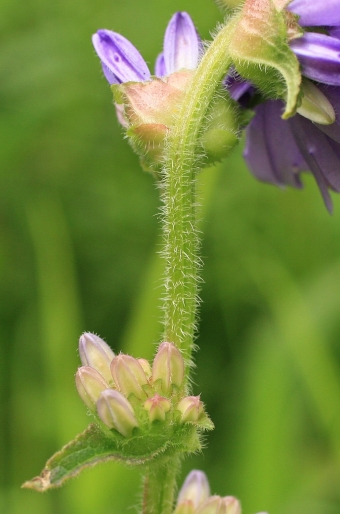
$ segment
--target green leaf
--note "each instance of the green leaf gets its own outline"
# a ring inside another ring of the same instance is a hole
[[[170,432],[159,426],[158,434],[155,428],[152,434],[140,435],[137,429],[137,435],[127,439],[116,432],[107,430],[95,424],[91,424],[86,430],[65,446],[48,460],[45,467],[40,475],[24,483],[22,487],[32,489],[41,492],[60,486],[68,479],[77,475],[84,469],[109,460],[114,460],[137,466],[150,463],[157,459],[184,452],[193,452],[200,448],[199,438],[195,427],[188,424],[178,426]]]
[[[300,102],[300,89],[301,77],[298,60],[290,48],[288,42],[288,31],[292,32],[294,24],[294,37],[303,34],[295,23],[290,13],[284,10],[278,0],[247,0],[238,16],[231,23],[233,32],[230,44],[230,54],[237,70],[243,78],[251,80],[263,94],[269,98],[280,98],[286,102],[286,108],[282,117],[286,119],[294,115]]]

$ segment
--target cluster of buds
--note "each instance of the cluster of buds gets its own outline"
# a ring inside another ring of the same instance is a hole
[[[184,379],[185,371],[183,358],[180,351],[172,343],[166,342],[161,343],[151,366],[146,359],[137,359],[125,354],[115,355],[109,346],[99,337],[90,333],[85,333],[80,337],[79,346],[79,352],[82,365],[76,373],[76,384],[79,395],[92,412],[97,414],[107,427],[116,431],[126,438],[132,437],[134,429],[141,430],[141,433],[150,432],[150,426],[156,426],[160,423],[174,426],[189,423],[208,428],[211,423],[204,410],[203,404],[198,396],[185,396]]]
[[[179,493],[177,503],[174,514],[241,514],[241,505],[238,499],[232,496],[227,496],[223,497],[210,494],[210,489],[208,480],[205,474],[201,471],[197,470],[193,470],[188,475]],[[261,514],[266,514],[268,513],[262,512]]]

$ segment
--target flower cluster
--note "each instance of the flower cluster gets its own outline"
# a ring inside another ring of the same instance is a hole
[[[340,15],[339,1],[306,0],[276,1],[272,3],[281,7],[286,4],[289,46],[299,61],[303,79],[301,87],[301,102],[296,115],[287,120],[280,119],[283,108],[282,100],[268,99],[257,91],[252,84],[244,80],[235,73],[229,74],[225,82],[232,99],[238,101],[240,106],[254,109],[256,113],[246,130],[246,145],[244,156],[251,171],[259,179],[279,186],[290,185],[297,188],[302,188],[301,172],[310,170],[314,175],[328,210],[333,210],[329,190],[340,191]],[[108,30],[99,30],[93,37],[93,44],[101,62],[104,74],[112,87],[119,121],[126,129],[132,145],[141,158],[144,169],[158,171],[162,160],[165,138],[176,117],[176,112],[184,93],[190,86],[190,81],[203,50],[202,42],[189,15],[184,12],[178,12],[171,18],[165,33],[163,52],[157,58],[153,77],[146,63],[135,47],[121,35]],[[218,160],[228,154],[238,141],[239,124],[226,130],[222,118],[226,110],[230,122],[230,112],[235,110],[234,105],[222,102],[219,117],[214,110],[213,117],[218,125],[218,130],[208,130],[200,142],[208,163]]]
[[[116,431],[126,438],[131,437],[135,429],[142,431],[149,430],[151,425],[157,422],[182,425],[188,423],[200,426],[206,425],[208,420],[199,396],[186,396],[184,388],[184,360],[179,350],[171,343],[165,342],[161,343],[151,366],[147,360],[134,358],[124,354],[115,355],[107,344],[99,337],[90,333],[85,333],[80,337],[79,346],[79,352],[82,365],[76,373],[76,384],[79,395],[92,412],[96,413],[108,428]]]
[[[129,140],[137,154],[139,154],[143,168],[149,171],[158,171],[162,158],[165,138],[172,126],[185,91],[189,88],[192,77],[203,51],[202,41],[189,14],[185,12],[176,12],[170,20],[165,32],[163,50],[157,57],[153,77],[142,55],[128,40],[119,34],[105,29],[98,30],[92,37],[94,47],[100,59],[104,75],[111,86],[114,96],[117,115],[120,124],[126,129]],[[236,122],[231,124],[231,112],[235,113],[238,107],[227,95],[223,100],[222,96],[210,114],[204,138],[200,141],[206,157],[206,164],[221,159],[238,143],[238,126]]]
[[[192,470],[186,478],[182,487],[179,493],[176,508],[173,514],[241,514],[241,506],[239,500],[232,496],[227,496],[223,497],[210,494],[210,489],[208,480],[205,474],[201,471],[197,470]],[[266,514],[263,511],[261,514]]]
[[[298,22],[304,30],[303,36],[292,33],[289,43],[291,49],[298,59],[303,77],[301,89],[303,94],[302,101],[296,115],[286,120],[280,119],[284,103],[280,100],[263,100],[251,83],[245,82],[237,75],[229,76],[227,82],[231,96],[244,107],[255,107],[255,115],[246,131],[246,144],[244,156],[251,171],[259,179],[280,186],[288,185],[298,188],[302,187],[300,172],[309,170],[313,173],[328,210],[332,211],[332,204],[328,189],[340,192],[340,5],[338,0],[330,0],[326,2],[319,0],[292,0],[288,6],[288,11],[298,16]]]

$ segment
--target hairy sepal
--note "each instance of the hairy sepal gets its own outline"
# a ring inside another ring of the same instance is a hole
[[[243,78],[251,80],[264,95],[269,98],[281,99],[285,101],[286,107],[282,117],[286,119],[294,115],[300,102],[300,91],[301,77],[298,60],[288,45],[291,28],[291,20],[283,8],[285,2],[281,2],[273,0],[246,0],[241,11],[229,25],[232,32],[230,44],[230,54],[237,70]]]

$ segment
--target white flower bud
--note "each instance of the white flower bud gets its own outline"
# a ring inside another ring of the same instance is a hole
[[[103,339],[96,335],[91,333],[85,333],[80,337],[79,344],[79,352],[81,361],[84,366],[89,366],[97,370],[105,379],[109,383],[112,379],[110,368],[110,364],[115,355],[111,349]]]
[[[122,394],[115,390],[111,389],[107,389],[101,393],[97,403],[97,411],[99,416],[106,425],[111,429],[115,429],[125,437],[131,437],[133,429],[138,426],[137,420],[136,420],[132,406],[126,398]]]

